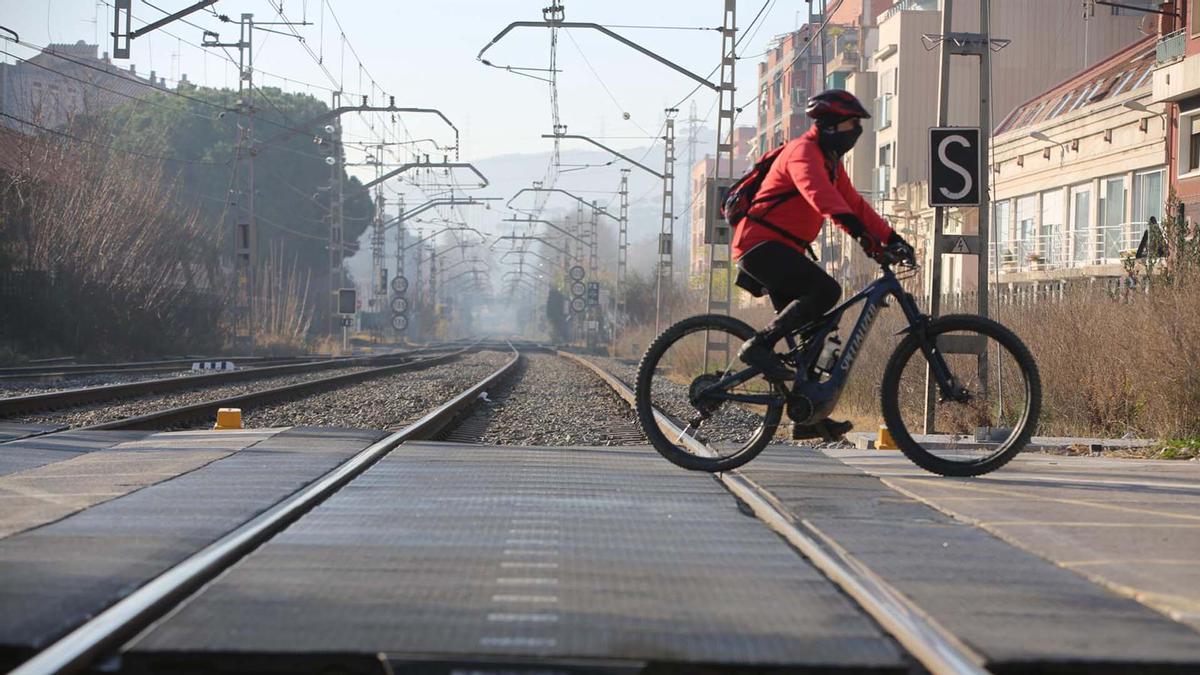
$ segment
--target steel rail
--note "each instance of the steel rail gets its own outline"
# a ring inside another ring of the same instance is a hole
[[[408,358],[416,354],[415,350],[408,352],[360,357],[331,359],[219,372],[209,374],[182,376],[56,391],[17,397],[0,398],[0,418],[50,409],[57,409],[142,395],[192,389],[214,384],[223,384],[279,375],[375,364],[391,360]]]
[[[271,358],[263,357],[234,357],[198,356],[191,358],[176,358],[157,360],[109,363],[59,364],[47,364],[31,366],[16,366],[0,368],[0,379],[32,378],[73,374],[88,374],[114,372],[133,372],[171,369],[175,367],[186,366],[197,362],[226,361],[245,366],[253,367],[260,363],[278,364],[305,361],[325,360],[329,358],[320,356]]]
[[[284,401],[397,373],[420,369],[448,362],[470,351],[472,346],[442,355],[361,371],[300,382],[208,401],[165,409],[145,414],[73,429],[73,431],[158,429],[203,419],[213,419],[220,408],[229,407],[243,408]]]
[[[738,471],[716,473],[713,477],[770,528],[779,535],[852,599],[925,668],[934,674],[967,673],[985,675],[984,659],[863,563],[806,520],[796,518],[767,490]],[[632,408],[636,409],[635,393],[626,383],[594,363],[575,354],[558,350],[560,355],[589,369],[604,381]],[[656,421],[673,436],[682,437],[684,432],[661,412],[655,410]],[[715,454],[710,448],[689,437],[685,442],[698,454]]]
[[[403,429],[375,443],[292,495],[161,574],[61,638],[12,671],[10,675],[36,675],[79,672],[96,658],[115,649],[177,605],[202,586],[328,498],[404,442],[431,438],[474,402],[482,391],[506,375],[519,360],[521,354],[513,347],[514,358],[482,380]]]

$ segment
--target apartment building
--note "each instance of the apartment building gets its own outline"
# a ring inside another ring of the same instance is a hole
[[[1165,104],[1168,122],[1167,157],[1166,165],[1169,185],[1179,199],[1185,217],[1195,221],[1200,215],[1200,0],[1180,0],[1177,4],[1178,18],[1156,45],[1156,64],[1153,76],[1152,102]]]
[[[904,0],[879,14],[877,43],[867,66],[875,73],[874,121],[874,147],[859,145],[850,161],[860,171],[860,164],[874,161],[873,177],[870,187],[878,209],[921,250],[926,249],[933,231],[933,209],[928,206],[928,129],[936,125],[937,113],[939,52],[930,37],[941,33],[941,0]],[[1041,0],[1006,0],[991,3],[991,37],[1010,41],[1005,48],[992,52],[991,116],[994,126],[1011,112],[1076,77],[1158,30],[1152,15],[1126,8],[1095,5],[1081,12],[1078,3]],[[978,60],[965,57],[952,57],[947,117],[949,125],[978,126],[980,102]],[[972,291],[978,265],[971,256],[948,256],[942,261],[944,292]],[[977,0],[955,0],[952,30],[973,33],[979,31],[979,4]],[[976,209],[950,213],[946,232],[978,233]],[[1153,0],[1131,0],[1127,5],[1157,7]]]
[[[1148,37],[1023,103],[998,123],[993,149],[993,198],[990,237],[990,281],[1003,284],[1025,284],[1078,279],[1116,278],[1123,274],[1122,258],[1136,251],[1151,218],[1161,221],[1166,198],[1167,126],[1163,105],[1152,102],[1152,77],[1156,62],[1156,37]],[[968,287],[977,276],[974,257],[955,256],[967,269],[952,269],[948,291],[955,292]]]
[[[75,115],[95,113],[153,93],[155,88],[166,89],[166,81],[151,70],[148,77],[139,77],[132,63],[127,70],[119,68],[110,63],[107,53],[99,56],[98,45],[79,41],[73,44],[51,44],[30,59],[10,64],[0,64],[0,110],[11,116],[51,129],[61,128]],[[5,126],[27,132],[22,123],[6,117],[0,120]]]
[[[691,192],[694,197],[691,201],[688,214],[690,245],[690,258],[688,268],[690,283],[693,287],[700,288],[706,283],[710,249],[704,240],[706,221],[708,214],[705,196],[708,179],[714,176],[716,171],[715,158],[709,154],[690,167],[689,176]],[[735,127],[733,142],[735,150],[732,175],[738,177],[748,171],[754,159],[751,154],[742,150],[751,148],[755,142],[756,134],[755,128],[750,126]],[[719,214],[713,216],[719,218]]]

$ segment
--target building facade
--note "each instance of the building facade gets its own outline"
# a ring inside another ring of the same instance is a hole
[[[870,188],[878,209],[921,251],[927,250],[933,233],[934,210],[928,206],[928,131],[937,121],[939,49],[927,36],[941,34],[941,0],[904,0],[879,14],[875,51],[869,55],[868,69],[874,72],[874,146],[860,144],[849,161],[859,175],[867,164],[874,163]],[[1018,108],[1029,111],[1027,104],[1056,107],[1059,99],[1045,100],[1046,92],[1057,92],[1059,98],[1073,92],[1072,107],[1084,93],[1058,89],[1084,77],[1095,67],[1158,29],[1145,12],[1098,5],[1081,12],[1075,3],[1047,3],[1042,0],[1009,0],[991,3],[991,37],[1010,41],[991,56],[991,114],[993,127]],[[948,125],[977,126],[980,120],[979,60],[965,57],[951,58]],[[942,293],[965,292],[977,286],[977,263],[972,256],[944,256]],[[975,0],[955,0],[952,30],[973,33],[979,31],[979,3]],[[949,214],[945,233],[978,234],[975,208]],[[1123,4],[1150,7],[1158,3],[1138,0]],[[1086,97],[1072,112],[1086,106]],[[861,91],[867,82],[854,85]]]
[[[62,129],[74,116],[92,114],[153,94],[155,89],[166,89],[166,81],[151,70],[148,77],[140,77],[132,64],[125,70],[111,64],[107,52],[100,57],[98,46],[80,41],[73,44],[52,44],[30,59],[11,64],[0,64],[0,111],[35,125],[52,129]],[[26,132],[32,130],[24,124],[9,117],[1,117],[0,124]]]
[[[1172,24],[1164,22],[1164,34],[1156,46],[1156,65],[1153,75],[1152,102],[1166,104],[1168,122],[1167,161],[1168,185],[1180,201],[1184,217],[1194,221],[1200,216],[1200,3],[1195,0],[1181,0],[1176,3],[1170,3],[1177,14]]]
[[[710,205],[706,201],[706,187],[708,179],[716,174],[716,161],[714,157],[707,155],[690,167],[689,176],[692,199],[688,211],[690,254],[688,269],[689,284],[695,288],[702,288],[706,282],[710,251],[709,247],[704,241]],[[752,147],[755,137],[755,128],[749,126],[735,127],[733,142],[735,153],[733,162],[732,175],[736,178],[748,171],[755,158],[747,152],[741,152]],[[719,213],[714,212],[713,217],[720,218]]]
[[[1019,106],[998,124],[993,150],[993,195],[989,258],[990,280],[1001,285],[1118,277],[1123,274],[1122,260],[1136,251],[1151,218],[1161,222],[1167,195],[1167,123],[1161,104],[1153,104],[1151,76],[1155,66],[1156,37],[1149,37]],[[966,289],[976,274],[973,257],[958,256],[968,268],[952,271],[950,292]]]

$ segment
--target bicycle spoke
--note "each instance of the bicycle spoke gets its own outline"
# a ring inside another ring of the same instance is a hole
[[[666,435],[685,452],[698,453],[696,446],[706,444],[717,458],[729,457],[741,451],[764,427],[765,406],[729,401],[703,393],[731,372],[744,368],[735,355],[741,340],[735,336],[714,330],[700,330],[680,337],[665,350],[658,362],[651,392],[651,403],[683,431]],[[760,375],[720,391],[732,394],[770,394],[771,386]],[[728,350],[709,351],[706,347],[709,342],[729,345]]]
[[[925,450],[937,458],[951,462],[965,463],[981,461],[998,452],[1018,435],[1022,412],[1027,408],[1028,384],[1014,354],[994,338],[968,331],[946,332],[939,337],[939,352],[952,378],[954,392],[935,391],[929,415],[933,424],[932,434],[923,434],[927,417],[925,387],[929,363],[921,351],[916,351],[905,365],[900,381],[898,396],[900,412],[904,425]],[[986,367],[982,367],[976,353],[954,353],[967,345],[981,348],[987,356]]]

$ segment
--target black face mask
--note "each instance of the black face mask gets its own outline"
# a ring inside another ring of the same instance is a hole
[[[822,129],[819,135],[819,142],[822,149],[840,156],[844,155],[852,149],[863,132],[861,124],[847,131],[838,131],[833,127]]]

